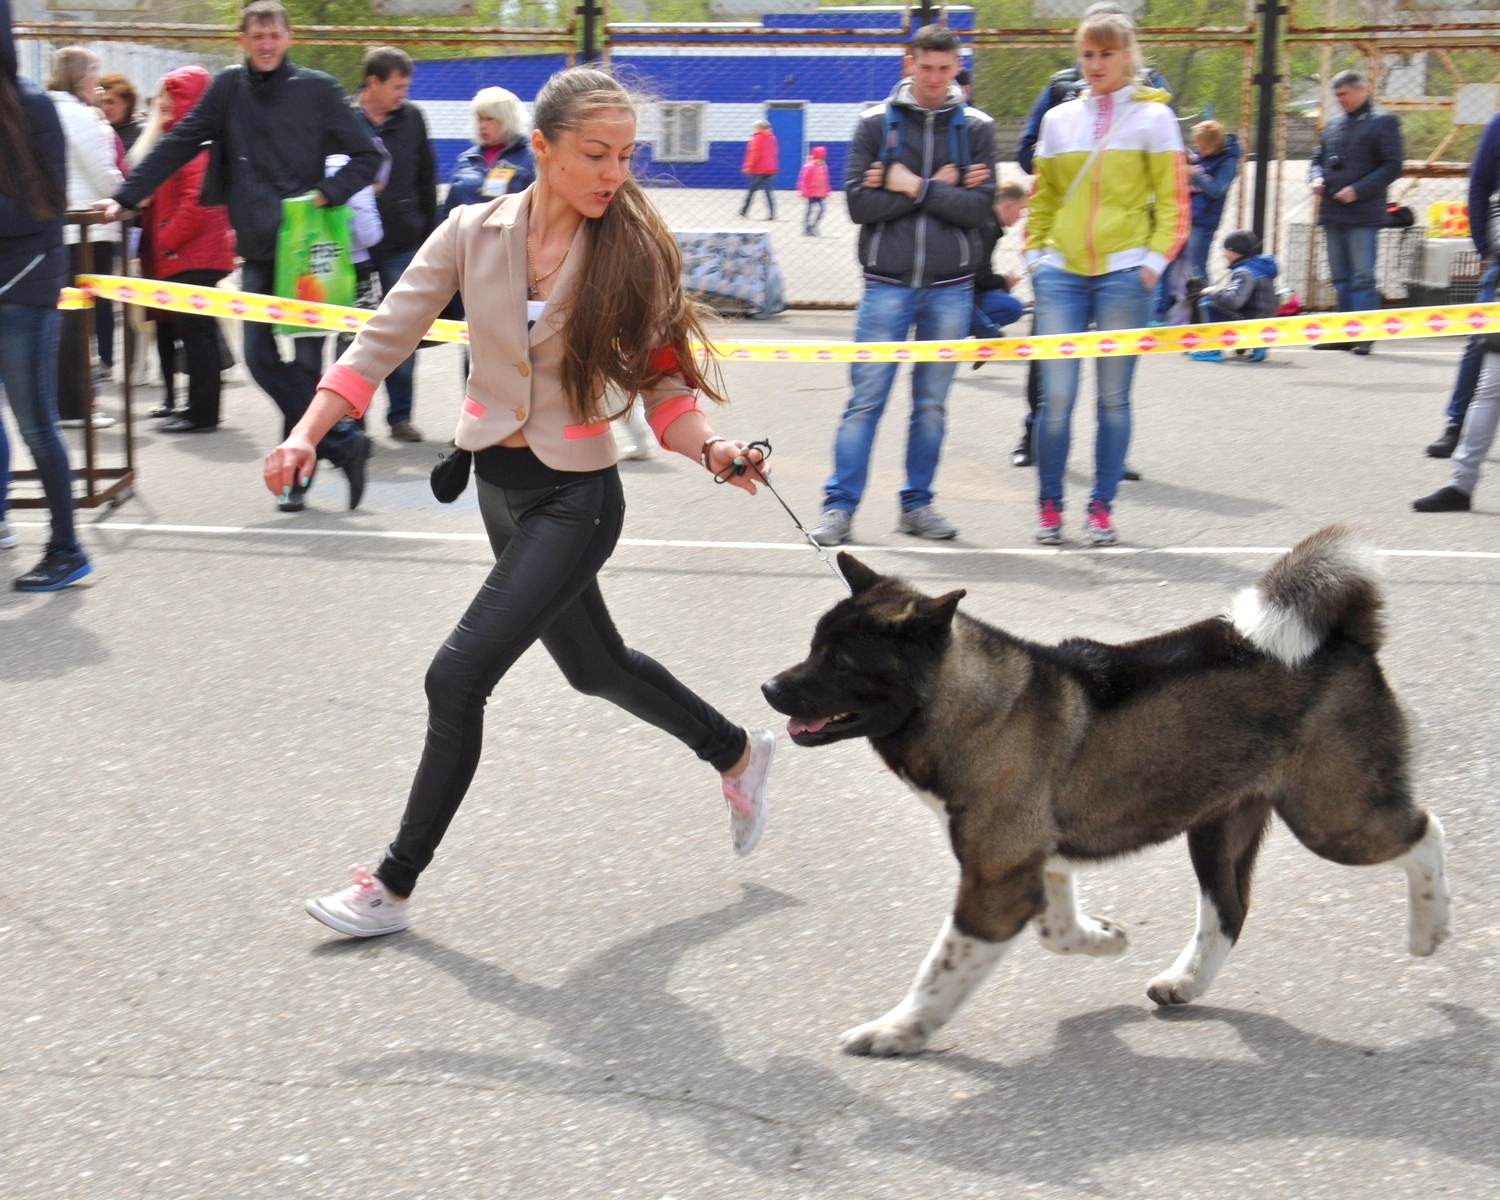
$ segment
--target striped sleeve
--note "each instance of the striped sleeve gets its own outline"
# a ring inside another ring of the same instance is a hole
[[[1153,227],[1148,247],[1152,257],[1148,263],[1159,273],[1178,256],[1188,236],[1191,218],[1191,204],[1188,191],[1185,155],[1180,130],[1169,109],[1163,104],[1162,109],[1166,119],[1157,123],[1162,132],[1160,137],[1153,137],[1153,145],[1148,154],[1154,199]],[[1156,254],[1161,256],[1160,266],[1156,262]]]

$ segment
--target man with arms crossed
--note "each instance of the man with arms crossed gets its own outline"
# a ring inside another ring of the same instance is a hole
[[[944,25],[919,28],[910,46],[910,70],[886,102],[863,113],[852,140],[844,184],[850,217],[860,228],[858,251],[865,283],[856,321],[855,342],[905,341],[914,325],[917,340],[961,339],[968,335],[973,305],[973,282],[980,256],[980,231],[990,218],[994,200],[996,153],[992,120],[966,104],[955,78],[959,70],[960,37]],[[852,391],[835,438],[833,471],[826,484],[822,519],[811,535],[822,545],[838,545],[850,539],[852,517],[865,489],[873,440],[896,374],[896,362],[854,364],[851,368]],[[959,532],[934,509],[932,485],[943,441],[946,398],[955,370],[954,363],[923,362],[912,368],[913,407],[908,429],[905,486],[900,490],[900,531],[941,541]]]

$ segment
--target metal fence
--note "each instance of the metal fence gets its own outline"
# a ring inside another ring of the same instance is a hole
[[[1307,186],[1307,162],[1323,125],[1337,109],[1327,85],[1333,74],[1353,66],[1372,79],[1379,102],[1399,114],[1406,142],[1407,170],[1390,197],[1414,210],[1416,227],[1382,235],[1379,281],[1387,300],[1429,302],[1464,295],[1478,264],[1424,237],[1428,207],[1436,200],[1462,200],[1479,133],[1500,106],[1500,11],[1494,0],[1286,0],[1286,24],[1276,37],[1280,54],[1272,151],[1264,165],[1247,153],[1226,204],[1222,231],[1251,225],[1256,172],[1266,170],[1268,248],[1283,258],[1283,277],[1314,307],[1330,307],[1333,299],[1316,226],[1316,202]],[[566,5],[509,3],[483,17],[408,18],[377,26],[297,26],[298,58],[352,81],[363,47],[381,43],[401,45],[421,57],[549,52],[575,62],[596,44],[603,59],[641,44],[642,24],[616,24],[585,0],[581,22]],[[1259,22],[1265,13],[1253,0],[1143,0],[1135,5],[1147,57],[1169,82],[1184,132],[1210,114],[1253,149],[1256,120]],[[831,198],[816,236],[803,232],[803,201],[790,189],[778,193],[776,220],[766,220],[759,195],[749,217],[741,217],[743,194],[735,189],[676,187],[666,173],[654,169],[647,178],[653,195],[675,228],[761,228],[769,235],[793,305],[848,305],[857,301],[861,286],[854,251],[855,231],[837,194]],[[1074,17],[1043,15],[1079,8],[1068,0],[989,0],[978,13],[991,24],[966,34],[974,50],[974,103],[995,117],[1001,152],[1000,181],[1029,182],[1013,160],[1016,139],[1029,104],[1052,72],[1072,62]],[[209,26],[50,24],[17,27],[23,43],[88,42],[116,69],[126,40],[193,55],[226,54],[233,29]],[[764,31],[747,22],[731,27],[653,26],[649,37],[658,46],[717,44],[747,48],[772,44]],[[1008,232],[997,254],[997,268],[1020,273],[1022,230]],[[901,59],[892,56],[889,85],[895,84]],[[656,128],[650,112],[642,129]]]

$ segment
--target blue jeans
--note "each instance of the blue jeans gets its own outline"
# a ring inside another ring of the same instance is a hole
[[[823,198],[815,197],[808,197],[804,221],[804,228],[806,233],[811,235],[816,233],[824,214],[825,202]]]
[[[1042,265],[1034,273],[1035,310],[1034,329],[1037,336],[1085,332],[1091,324],[1099,330],[1140,328],[1146,324],[1153,295],[1142,279],[1139,267],[1089,277]],[[1130,393],[1136,360],[1134,355],[1095,359],[1098,396],[1098,425],[1095,448],[1095,479],[1090,498],[1111,506],[1123,473],[1131,430]],[[1041,363],[1042,397],[1033,432],[1039,476],[1039,500],[1052,500],[1062,507],[1063,478],[1070,447],[1072,412],[1079,385],[1081,363],[1077,360],[1049,360]]]
[[[973,292],[971,283],[917,289],[866,281],[856,317],[855,342],[903,341],[915,323],[917,340],[959,339],[967,336],[973,312]],[[834,441],[834,469],[825,486],[825,507],[853,514],[863,496],[876,429],[888,400],[898,363],[855,363],[850,371],[852,391]],[[901,509],[908,512],[932,504],[932,485],[944,436],[946,396],[957,366],[951,362],[915,363],[912,373],[913,406],[908,428],[906,459],[907,481],[900,494]]]
[[[997,338],[1003,335],[1000,330],[1020,319],[1025,306],[1008,291],[998,289],[976,293],[969,335],[976,338]]]
[[[243,324],[246,367],[258,386],[262,388],[283,413],[283,436],[289,433],[309,407],[322,373],[323,337],[294,338],[294,359],[289,362],[281,359],[272,324],[248,321]],[[317,446],[318,456],[340,467],[352,459],[356,451],[362,451],[362,432],[347,418],[342,418]],[[245,261],[242,265],[242,288],[247,292],[274,296],[274,263],[267,261]]]
[[[1217,227],[1211,228],[1194,225],[1190,227],[1189,237],[1179,257],[1187,257],[1186,274],[1181,282],[1193,277],[1207,278],[1207,265]],[[1153,315],[1164,318],[1174,306],[1171,290],[1172,274],[1170,268],[1162,272],[1158,280],[1155,291]]]
[[[1323,226],[1332,283],[1336,293],[1339,311],[1369,311],[1381,308],[1381,298],[1375,284],[1377,228],[1366,226]]]
[[[773,184],[775,174],[759,174],[750,176],[740,215],[744,217],[748,215],[751,202],[757,191],[764,191],[770,218],[775,219],[775,204]]]
[[[35,463],[51,515],[51,533],[47,550],[78,550],[73,517],[73,488],[68,456],[57,426],[56,391],[60,314],[58,309],[0,303],[0,382],[21,433]],[[0,422],[0,520],[6,516],[11,447]]]
[[[387,421],[391,427],[401,421],[409,421],[412,415],[416,358],[415,351],[391,372],[385,381],[388,399]],[[415,257],[416,250],[373,260],[380,279],[382,295],[388,294]]]
[[[1452,395],[1446,410],[1446,417],[1450,423],[1457,424],[1462,422],[1475,392],[1480,375],[1484,353],[1479,338],[1470,338],[1461,359]],[[1487,303],[1495,301],[1500,280],[1500,259],[1496,259],[1489,267],[1482,279],[1477,302]]]

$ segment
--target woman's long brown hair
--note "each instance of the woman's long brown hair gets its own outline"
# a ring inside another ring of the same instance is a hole
[[[588,423],[621,416],[635,397],[671,373],[681,373],[690,387],[720,403],[726,400],[716,364],[699,365],[694,344],[708,346],[701,310],[682,288],[680,254],[669,227],[632,176],[627,174],[601,217],[586,219],[582,233],[589,238],[587,265],[580,277],[564,331],[563,383],[578,420]],[[610,74],[592,67],[576,67],[554,74],[537,94],[533,110],[533,124],[550,143],[609,109],[636,111],[635,102],[623,85]],[[620,407],[611,412],[605,397],[610,384],[625,398]]]
[[[49,220],[61,215],[66,205],[63,182],[50,163],[44,160],[32,139],[30,125],[17,84],[6,72],[0,69],[0,193],[20,200],[37,220]]]

